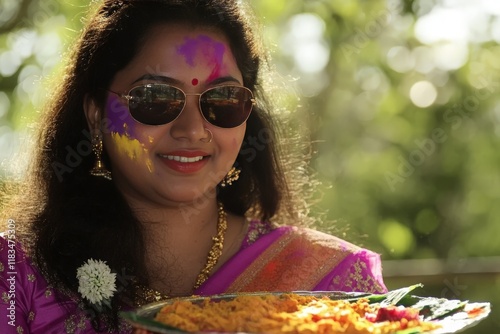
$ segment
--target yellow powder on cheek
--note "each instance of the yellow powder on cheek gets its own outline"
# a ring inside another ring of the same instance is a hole
[[[151,160],[147,155],[148,151],[143,145],[139,140],[130,138],[128,135],[124,134],[122,135],[118,133],[114,132],[111,135],[113,141],[118,149],[118,153],[128,156],[132,160],[137,160],[139,161],[145,159],[145,163],[149,171],[152,173],[154,170],[153,164]]]
[[[146,166],[147,166],[150,173],[153,173],[154,169],[151,159],[148,158],[146,162]]]

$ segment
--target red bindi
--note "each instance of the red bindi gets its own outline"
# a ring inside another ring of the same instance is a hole
[[[198,80],[199,79],[195,78],[193,79],[192,80],[192,85],[195,86],[198,84]]]

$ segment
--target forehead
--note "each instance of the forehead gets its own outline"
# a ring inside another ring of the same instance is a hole
[[[202,65],[206,66],[223,65],[229,67],[229,69],[236,66],[236,61],[230,47],[227,37],[220,31],[212,28],[198,27],[192,27],[187,25],[173,24],[163,24],[152,27],[144,37],[141,49],[131,63],[137,62],[142,63],[148,63],[149,69],[165,66],[177,66],[181,60],[187,65],[193,67]]]
[[[167,76],[182,82],[191,83],[194,77],[206,82],[221,76],[231,76],[240,81],[244,80],[232,52],[227,37],[217,29],[177,24],[161,24],[153,27],[146,33],[139,51],[129,64],[116,74],[114,83],[125,82],[130,83],[135,79],[149,74]]]
[[[225,34],[218,29],[209,27],[198,26],[194,26],[186,24],[181,24],[167,23],[165,24],[158,24],[151,27],[145,34],[144,39],[143,48],[152,43],[161,43],[178,45],[183,43],[188,38],[194,38],[201,35],[206,36],[206,42],[210,41],[224,43],[222,44],[229,45],[228,40]]]

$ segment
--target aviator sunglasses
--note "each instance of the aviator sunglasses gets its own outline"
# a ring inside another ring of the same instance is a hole
[[[143,124],[150,125],[161,125],[169,123],[175,120],[182,112],[186,104],[186,97],[190,95],[195,95],[199,96],[199,106],[201,113],[205,120],[215,126],[223,128],[231,128],[236,127],[244,123],[248,118],[255,102],[252,92],[248,88],[234,85],[226,85],[210,88],[201,93],[187,94],[179,88],[165,84],[147,84],[132,88],[127,94],[120,94],[112,91],[108,91],[119,96],[127,100],[130,114],[137,121]]]

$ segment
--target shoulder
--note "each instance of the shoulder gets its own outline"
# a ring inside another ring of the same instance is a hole
[[[255,256],[253,261],[247,268],[244,275],[231,287],[236,291],[252,291],[319,290],[326,290],[330,288],[332,280],[338,277],[342,278],[344,274],[352,271],[355,276],[361,267],[362,275],[368,271],[364,268],[373,269],[373,264],[368,261],[371,253],[377,259],[378,255],[339,238],[313,229],[290,226],[272,226],[265,222],[253,221],[251,231],[258,239],[247,249],[246,253],[252,252]]]
[[[283,242],[292,241],[296,246],[308,248],[313,248],[318,250],[325,249],[329,249],[346,253],[355,253],[365,251],[367,251],[362,248],[335,236],[316,230],[308,228],[284,225],[282,226],[278,226],[266,221],[250,220],[248,230],[243,244],[244,248],[254,243],[258,240],[266,236],[273,235],[281,238]]]
[[[81,329],[85,328],[90,330],[79,333],[91,333],[91,327],[84,313],[80,311],[76,302],[64,296],[51,286],[25,253],[21,244],[15,240],[15,230],[0,233],[0,317],[9,321],[0,324],[0,332],[4,334],[4,330],[14,330],[18,333],[46,333],[48,329],[55,330],[59,333],[71,332],[72,327]]]
[[[316,259],[316,265],[321,267],[321,263],[330,263],[331,265],[329,274],[325,275],[324,281],[316,286],[315,290],[361,291],[365,292],[382,293],[387,291],[383,281],[380,255],[370,250],[358,246],[337,237],[311,229],[303,228],[295,228],[288,232],[299,240],[294,246],[308,252],[312,258]]]
[[[37,269],[26,255],[21,244],[15,240],[15,232],[6,231],[0,234],[0,290],[3,303],[8,299],[5,295],[10,295],[15,298],[16,305],[23,308],[29,308],[31,303],[31,298],[38,288],[42,286],[48,288],[48,285]]]
[[[294,241],[297,246],[313,249],[319,252],[339,252],[345,254],[354,254],[365,251],[364,249],[347,241],[333,235],[322,232],[314,229],[308,228],[288,226],[284,226],[276,228],[283,231],[284,238],[286,238]]]

